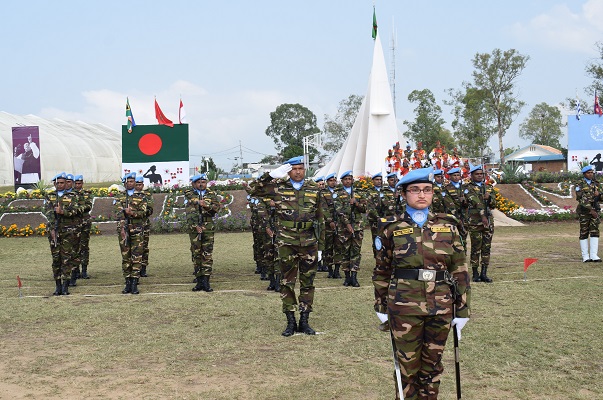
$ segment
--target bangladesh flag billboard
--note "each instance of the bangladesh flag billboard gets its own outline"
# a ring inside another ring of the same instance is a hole
[[[146,186],[164,186],[185,185],[189,182],[189,139],[188,124],[176,124],[173,128],[163,125],[137,125],[132,129],[132,133],[128,133],[127,126],[122,124],[122,176],[133,171],[144,177]]]

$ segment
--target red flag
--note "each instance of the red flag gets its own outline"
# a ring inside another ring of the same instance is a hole
[[[603,115],[603,111],[600,104],[599,105],[599,100],[596,91],[595,92],[595,97],[594,112],[600,116]]]
[[[20,289],[22,287],[22,283],[19,276],[17,274],[18,288]]]
[[[156,119],[158,120],[158,124],[161,125],[166,125],[170,127],[174,126],[173,122],[166,117],[165,116],[159,106],[155,98],[155,107]]]
[[[526,272],[529,266],[539,260],[536,258],[525,258],[524,261],[524,272]]]

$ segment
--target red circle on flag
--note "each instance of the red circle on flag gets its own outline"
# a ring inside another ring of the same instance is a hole
[[[138,143],[139,148],[142,153],[149,156],[157,154],[161,149],[162,145],[162,141],[160,137],[156,134],[152,133],[144,134],[140,139]]]

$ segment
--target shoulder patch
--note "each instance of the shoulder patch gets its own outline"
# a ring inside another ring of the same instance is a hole
[[[451,232],[451,228],[450,227],[440,226],[435,226],[431,228],[432,232],[441,233],[447,232]]]
[[[375,239],[374,243],[375,245],[375,249],[378,251],[380,251],[382,248],[383,247],[381,239],[378,235]]]

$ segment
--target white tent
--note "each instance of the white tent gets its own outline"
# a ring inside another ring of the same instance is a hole
[[[373,63],[367,91],[351,131],[339,152],[323,167],[314,176],[325,176],[331,173],[335,172],[338,178],[345,171],[352,170],[354,176],[365,176],[384,171],[385,167],[385,160],[388,150],[397,142],[405,143],[405,140],[398,130],[395,115],[382,46],[378,34],[374,43]]]

